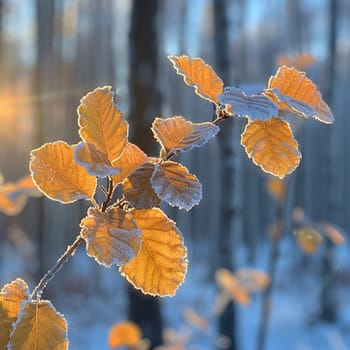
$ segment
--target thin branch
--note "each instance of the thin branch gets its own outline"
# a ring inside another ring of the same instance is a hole
[[[63,255],[59,258],[54,266],[43,276],[38,284],[34,289],[32,293],[31,298],[33,299],[36,294],[36,299],[39,301],[41,298],[41,296],[48,283],[57,273],[67,261],[69,258],[73,256],[76,250],[80,244],[83,240],[83,238],[79,234],[71,245],[69,245]]]
[[[109,176],[108,179],[108,186],[106,196],[106,198],[102,204],[101,210],[102,212],[106,211],[107,207],[111,200],[115,189],[114,186],[112,177]]]

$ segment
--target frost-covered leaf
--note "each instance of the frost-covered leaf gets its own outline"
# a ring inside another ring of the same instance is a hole
[[[139,251],[141,246],[141,233],[132,217],[130,213],[118,208],[110,208],[103,212],[94,208],[89,208],[88,214],[81,222],[81,235],[86,242],[87,254],[95,259],[98,263],[108,267],[112,265],[120,265],[128,263]]]
[[[128,124],[123,118],[122,114],[113,102],[113,93],[110,86],[104,86],[96,89],[83,97],[77,111],[79,116],[78,121],[80,128],[79,133],[83,141],[91,143],[99,150],[106,155],[110,162],[111,162],[120,156],[127,142],[128,128]]]
[[[251,293],[256,292],[260,292],[266,289],[270,282],[270,277],[263,271],[258,269],[252,268],[242,268],[235,271],[235,276],[237,279],[239,284],[244,288]]]
[[[10,335],[12,330],[12,325],[16,320],[20,311],[21,307],[21,303],[29,299],[29,291],[26,282],[21,279],[16,279],[3,287],[0,292],[0,350],[7,349],[7,345],[10,339]]]
[[[155,138],[159,142],[166,153],[170,151],[188,151],[196,147],[200,147],[207,143],[209,139],[215,136],[220,130],[218,126],[210,122],[194,123],[187,121],[182,116],[177,116],[166,119],[156,118],[152,125],[152,130]]]
[[[294,232],[298,243],[300,247],[305,253],[310,254],[314,253],[318,248],[321,244],[323,240],[322,237],[319,232],[318,232],[314,229],[311,227],[305,226],[300,228]]]
[[[76,163],[74,159],[74,147],[69,145],[62,141],[57,142],[45,144],[39,148],[31,151],[31,155],[30,168],[33,179],[38,188],[48,197],[63,203],[70,203],[83,198],[93,198],[96,186],[96,178],[87,173],[85,168]]]
[[[140,253],[131,260],[129,264],[121,266],[120,271],[134,286],[146,294],[162,296],[173,296],[178,288],[182,283],[185,277],[187,269],[187,255],[182,236],[180,232],[173,221],[168,218],[159,208],[151,208],[153,209],[132,210],[132,215],[138,226],[142,232],[142,245]]]
[[[74,153],[75,161],[82,166],[85,167],[89,174],[99,177],[105,177],[121,173],[121,168],[114,168],[106,155],[99,150],[91,143],[79,142],[74,148]]]
[[[151,180],[152,185],[155,192],[159,198],[165,201],[172,206],[176,206],[182,209],[190,210],[193,206],[198,204],[202,197],[202,187],[196,176],[189,173],[187,168],[179,163],[171,161],[164,161],[159,164],[156,164]]]
[[[268,83],[268,90],[263,93],[276,103],[280,109],[286,109],[303,117],[309,117],[311,116],[320,121],[328,124],[333,122],[334,118],[330,109],[323,99],[315,84],[306,76],[305,72],[301,72],[296,69],[297,68],[284,66],[279,68],[275,76],[271,76]]]
[[[113,325],[109,332],[108,343],[109,347],[114,348],[125,346],[130,347],[136,346],[141,340],[142,335],[141,330],[139,326],[133,322],[129,321],[124,321]]]
[[[122,154],[119,158],[112,162],[112,165],[115,167],[121,168],[121,173],[113,176],[113,184],[117,184],[121,182],[142,164],[148,160],[148,157],[139,147],[132,143],[128,143],[125,147]]]
[[[8,350],[64,350],[68,349],[67,330],[67,324],[63,316],[59,313],[56,310],[49,301],[35,301],[26,303],[20,313],[11,335],[11,339],[8,345]]]
[[[255,164],[260,166],[264,171],[276,176],[283,178],[297,167],[300,161],[301,156],[298,150],[298,143],[294,138],[289,124],[281,119],[277,118],[272,118],[266,121],[255,120],[247,124],[245,130],[241,136],[241,143],[244,147],[248,157],[252,159]]]
[[[235,276],[228,270],[224,268],[219,268],[215,274],[216,282],[233,300],[242,305],[250,304],[250,297],[247,290],[239,284],[239,282]]]
[[[168,58],[172,63],[177,73],[183,77],[186,84],[195,88],[195,92],[201,97],[210,101],[217,104],[218,102],[218,95],[222,93],[223,87],[223,82],[217,75],[211,66],[207,64],[200,58],[190,58],[184,55],[182,56],[168,56]]]
[[[267,120],[278,115],[278,109],[274,102],[262,94],[247,96],[243,91],[238,88],[234,87],[225,87],[223,94],[219,96],[219,100],[222,105],[228,104],[232,106],[232,112],[239,116],[243,116],[248,117],[253,120]]]
[[[154,170],[155,164],[151,162],[146,162],[136,169],[128,178],[123,181],[123,193],[125,197],[133,207],[138,208],[136,209],[151,208],[157,206],[161,203],[161,201],[155,192],[152,186],[151,182],[151,178],[153,174]]]

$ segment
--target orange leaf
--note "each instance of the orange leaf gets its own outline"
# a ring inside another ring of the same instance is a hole
[[[81,142],[74,146],[74,156],[77,163],[86,168],[89,174],[100,177],[105,177],[117,174],[121,172],[121,169],[113,167],[111,163],[107,157],[107,155],[98,150],[94,145],[90,143]]]
[[[265,95],[273,100],[278,105],[280,109],[285,109],[293,113],[295,113],[303,117],[309,117],[311,116],[324,123],[332,123],[334,120],[332,113],[330,109],[323,99],[315,84],[311,80],[307,78],[305,72],[301,72],[292,66],[291,68],[283,66],[279,68],[275,76],[271,76],[268,83],[269,90],[265,90]]]
[[[314,253],[323,241],[322,237],[319,232],[310,227],[305,226],[295,231],[295,235],[297,239],[297,241],[300,247],[305,253],[310,254]]]
[[[26,282],[20,279],[17,279],[6,285],[0,290],[0,349],[7,349],[7,345],[10,339],[10,334],[13,328],[13,324],[16,320],[21,309],[21,303],[24,301],[29,299],[29,291]]]
[[[246,305],[250,303],[250,297],[247,290],[239,284],[239,282],[235,276],[228,270],[224,268],[221,268],[216,271],[215,276],[217,284],[225,291],[230,295],[233,300],[242,305]]]
[[[38,189],[30,175],[27,175],[17,180],[16,184],[18,191],[19,192],[27,196],[28,197],[38,197],[42,196],[42,194]]]
[[[270,282],[270,279],[268,275],[264,272],[260,270],[252,268],[242,268],[234,272],[239,284],[244,288],[251,293],[254,292],[260,292],[266,289]]]
[[[289,56],[285,55],[279,55],[276,60],[277,66],[293,66],[297,68],[298,69],[305,69],[312,65],[317,61],[315,59],[311,54],[307,53],[301,53],[294,57],[290,58]]]
[[[345,243],[345,238],[344,236],[335,226],[328,223],[322,223],[321,225],[325,233],[330,240],[335,244],[340,245]]]
[[[112,162],[112,165],[115,167],[121,168],[121,173],[113,176],[113,181],[115,185],[121,182],[142,164],[146,162],[148,159],[147,155],[137,146],[129,142],[125,147],[122,154],[119,158]]]
[[[141,330],[138,325],[130,321],[126,321],[119,323],[115,324],[109,331],[108,344],[111,348],[114,348],[124,346],[136,346],[140,342],[141,338]]]
[[[53,143],[48,143],[37,149],[31,151],[31,155],[30,168],[34,182],[41,191],[48,197],[63,203],[70,203],[83,198],[93,198],[96,186],[96,178],[88,174],[85,168],[76,163],[74,159],[74,147],[69,145],[62,141],[58,141]]]
[[[173,296],[178,288],[184,280],[187,269],[187,258],[186,249],[183,243],[182,235],[173,222],[158,208],[151,208],[153,209],[132,210],[131,213],[138,226],[142,232],[142,245],[140,253],[127,264],[120,267],[121,273],[133,284],[135,288],[139,289],[146,294],[162,296]]]
[[[165,201],[172,206],[176,206],[182,209],[190,210],[193,206],[198,204],[202,197],[202,187],[196,176],[189,173],[186,167],[185,167],[179,163],[171,161],[166,161],[156,164],[151,180],[151,183],[155,192],[159,198]]]
[[[113,93],[110,86],[104,86],[96,89],[83,97],[77,111],[79,116],[78,121],[80,128],[79,133],[83,141],[91,143],[99,150],[106,155],[110,162],[111,162],[120,156],[127,142],[128,126],[122,115],[113,102]]]
[[[207,64],[200,58],[192,58],[192,59],[187,56],[183,55],[184,56],[168,56],[168,58],[172,63],[177,73],[183,77],[186,84],[195,88],[196,94],[209,101],[218,104],[218,95],[222,93],[223,87],[223,82],[217,75],[211,66]]]
[[[11,216],[16,215],[21,212],[27,202],[26,196],[20,193],[16,185],[12,183],[5,183],[4,185],[0,185],[0,211],[6,215]]]
[[[161,203],[161,201],[155,192],[152,186],[151,182],[151,178],[153,174],[155,165],[156,164],[149,162],[143,164],[132,173],[128,178],[123,181],[123,192],[125,197],[133,207],[138,208],[136,209],[151,208],[157,206]]]
[[[174,152],[179,151],[188,151],[196,147],[200,147],[208,142],[210,138],[214,137],[220,129],[214,124],[210,122],[194,123],[187,121],[182,116],[177,116],[165,119],[156,118],[152,125],[152,130],[156,139],[161,145],[165,153],[172,151]]]
[[[133,219],[130,213],[118,208],[110,208],[103,212],[94,208],[88,208],[88,214],[81,222],[81,235],[87,243],[87,254],[95,259],[99,263],[107,267],[114,265],[119,265],[128,263],[130,259],[138,254],[141,246],[141,233]]]
[[[207,329],[208,325],[208,323],[206,319],[205,319],[195,311],[191,308],[185,308],[182,313],[186,321],[190,324],[201,330],[203,330]]]
[[[282,202],[285,196],[286,188],[286,182],[283,180],[279,178],[273,177],[269,177],[267,180],[267,184],[266,186],[269,194],[277,200]]]
[[[264,121],[256,120],[247,124],[245,130],[241,136],[241,143],[244,147],[248,157],[252,159],[255,164],[260,166],[264,171],[276,176],[283,178],[294,170],[299,164],[301,156],[298,150],[298,143],[294,138],[289,124],[281,119],[277,118],[271,118],[270,120]]]
[[[11,339],[7,349],[36,350],[68,350],[67,329],[67,324],[63,316],[59,313],[56,310],[50,302],[42,300],[44,301],[35,301],[27,302],[21,311],[19,317],[14,326],[14,330],[11,335]]]

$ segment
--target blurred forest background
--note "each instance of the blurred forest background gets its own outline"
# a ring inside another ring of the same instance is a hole
[[[274,284],[268,295],[256,297],[249,317],[232,305],[213,327],[231,338],[231,349],[257,349],[254,338],[248,331],[257,332],[261,312],[260,305],[283,292],[289,300],[308,301],[296,318],[290,319],[281,302],[270,310],[273,314],[266,349],[350,349],[349,245],[335,246],[328,238],[312,256],[301,250],[293,233],[292,208],[301,207],[312,222],[331,222],[346,238],[350,229],[350,163],[347,153],[350,149],[349,93],[350,89],[350,2],[346,0],[146,0],[0,0],[0,170],[6,181],[15,181],[28,173],[29,150],[59,139],[72,143],[78,142],[76,109],[81,97],[98,86],[111,85],[116,91],[116,101],[129,123],[132,140],[152,155],[158,152],[149,128],[155,117],[179,115],[196,122],[212,120],[214,107],[197,96],[176,74],[166,56],[186,54],[192,57],[200,57],[213,66],[226,85],[239,86],[248,93],[259,91],[276,71],[282,56],[295,57],[302,53],[313,55],[313,63],[302,68],[318,86],[335,117],[335,122],[331,127],[309,119],[294,125],[303,156],[300,166],[288,179],[287,194],[282,204],[267,192],[268,177],[245,156],[239,136],[244,127],[244,120],[230,120],[222,124],[220,136],[201,149],[186,154],[182,159],[203,184],[204,197],[200,205],[187,213],[168,208],[169,216],[176,221],[184,236],[190,262],[188,277],[175,298],[169,300],[143,299],[129,291],[117,272],[99,267],[80,250],[50,285],[47,294],[72,325],[70,332],[72,349],[105,349],[106,323],[129,318],[152,326],[144,327],[145,335],[153,339],[155,345],[161,343],[160,326],[179,327],[178,305],[188,301],[201,311],[210,308],[210,295],[198,287],[202,284],[212,289],[216,268],[225,267],[233,271],[239,267],[252,266],[266,270]],[[4,284],[20,275],[34,286],[39,277],[51,267],[77,234],[87,203],[77,203],[65,206],[44,198],[31,198],[22,212],[15,216],[0,215],[0,283]],[[290,330],[326,322],[334,325],[332,341],[319,343],[295,334]],[[272,238],[267,228],[279,218],[284,219],[282,243]],[[290,331],[295,337],[288,347],[283,341]],[[264,335],[260,335],[260,350],[263,350]],[[148,309],[152,320],[144,321]],[[95,312],[100,313],[101,323],[96,319]],[[90,339],[101,336],[96,344]],[[272,325],[281,325],[274,333]],[[87,334],[87,323],[93,330]]]

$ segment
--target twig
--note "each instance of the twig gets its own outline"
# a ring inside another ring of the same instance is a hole
[[[63,255],[58,259],[56,263],[41,279],[38,284],[34,289],[31,296],[32,300],[36,294],[36,299],[39,301],[41,298],[41,296],[48,283],[56,274],[62,267],[69,258],[73,256],[76,250],[80,244],[83,240],[83,238],[79,234],[71,245],[69,245]]]
[[[112,177],[109,176],[108,179],[108,185],[107,189],[106,198],[102,204],[101,210],[102,212],[106,211],[107,208],[109,203],[111,200],[115,189],[114,186]]]

